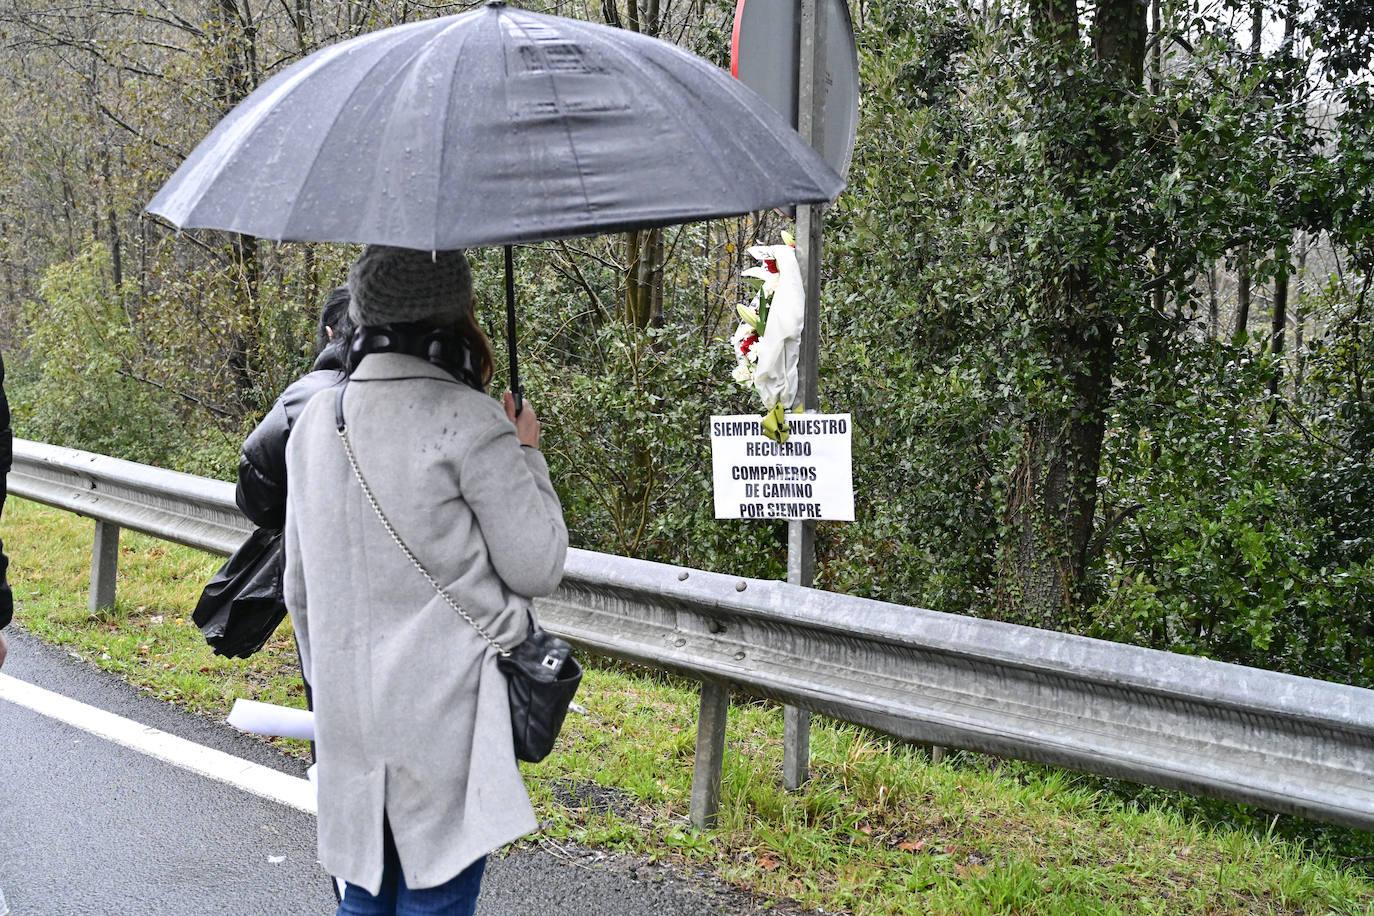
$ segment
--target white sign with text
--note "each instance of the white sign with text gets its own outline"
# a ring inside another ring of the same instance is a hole
[[[760,417],[755,415],[713,416],[710,422],[716,519],[781,519],[791,521],[824,520],[854,521],[854,500],[852,478],[852,422],[849,414],[789,414],[790,435],[785,443],[775,443],[763,435]]]

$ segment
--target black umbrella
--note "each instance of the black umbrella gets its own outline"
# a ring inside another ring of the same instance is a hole
[[[280,240],[379,243],[430,251],[505,244],[512,390],[519,393],[515,354],[512,243],[647,228],[834,199],[845,183],[768,103],[720,69],[674,45],[624,30],[511,8],[498,0],[469,13],[394,27],[319,50],[266,82],[222,120],[168,181],[147,208],[179,227],[220,229]]]

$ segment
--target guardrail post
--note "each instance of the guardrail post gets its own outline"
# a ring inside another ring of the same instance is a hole
[[[695,828],[703,830],[715,828],[718,818],[721,781],[723,768],[726,726],[730,693],[726,686],[708,681],[702,683],[690,808],[690,821]]]
[[[786,705],[784,709],[784,753],[783,782],[786,790],[793,791],[800,789],[809,778],[809,762],[810,714],[808,710]]]
[[[89,607],[90,613],[96,613],[113,606],[115,602],[118,553],[120,528],[117,524],[96,520],[90,580]]]

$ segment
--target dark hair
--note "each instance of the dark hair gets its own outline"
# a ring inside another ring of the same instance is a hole
[[[472,310],[468,308],[459,324],[458,333],[463,337],[471,357],[472,366],[477,373],[483,390],[489,385],[494,373],[494,358],[489,339],[477,322]]]
[[[334,342],[344,342],[353,334],[354,325],[349,315],[349,307],[351,299],[349,288],[345,285],[337,287],[329,292],[321,308],[318,325],[315,352],[317,356],[332,343],[327,329],[334,330]]]

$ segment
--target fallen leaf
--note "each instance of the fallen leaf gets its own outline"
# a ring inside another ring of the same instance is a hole
[[[912,841],[908,840],[898,844],[898,848],[903,851],[910,852],[915,852],[919,851],[925,847],[925,840],[920,840]]]
[[[872,826],[867,823],[860,823],[857,829],[863,834],[871,836],[873,832]]]
[[[777,869],[781,864],[778,859],[770,855],[765,854],[759,858],[759,865],[765,870],[771,872]]]

